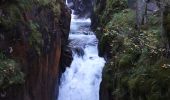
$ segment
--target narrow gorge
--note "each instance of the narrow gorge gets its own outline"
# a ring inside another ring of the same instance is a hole
[[[0,0],[0,100],[170,100],[170,0]]]
[[[97,45],[98,47],[98,41],[95,35],[96,34],[92,32],[90,28],[91,22],[90,18],[78,18],[78,16],[73,14],[76,11],[72,10],[72,13],[70,31],[69,39],[70,41],[69,46],[71,47],[73,54],[73,59],[72,63],[70,67],[66,68],[66,70],[62,75],[61,80],[60,78],[59,95],[58,100],[99,100],[99,89],[102,76],[102,70],[104,66],[105,63],[104,58],[99,57],[98,54],[98,50]],[[67,3],[67,5],[71,5],[69,4]]]

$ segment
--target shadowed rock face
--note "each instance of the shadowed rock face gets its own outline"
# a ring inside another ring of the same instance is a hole
[[[4,5],[0,5],[0,20],[4,20],[0,22],[0,50],[5,52],[11,59],[17,59],[22,65],[22,69],[25,74],[25,83],[18,85],[12,85],[7,88],[2,90],[0,88],[0,94],[5,94],[4,96],[0,95],[0,100],[55,100],[57,95],[59,75],[62,69],[64,70],[65,64],[70,65],[72,59],[71,52],[67,46],[70,23],[70,13],[65,5],[62,1],[57,0],[52,3],[44,3],[44,1],[42,5],[40,1],[36,2],[38,0],[33,0],[24,6],[18,1],[13,3],[9,1],[3,1]],[[8,48],[12,48],[12,52],[9,52]],[[11,12],[10,12],[12,8],[16,10]],[[50,2],[52,1],[47,1]]]
[[[164,34],[167,38],[167,40],[168,44],[167,44],[170,48],[170,3],[168,7],[168,5],[164,7],[166,8],[163,9],[165,9],[163,13],[163,22]]]
[[[93,2],[95,1],[91,0],[68,0],[68,6],[75,11],[74,13],[78,15],[80,17],[90,17],[93,9]]]

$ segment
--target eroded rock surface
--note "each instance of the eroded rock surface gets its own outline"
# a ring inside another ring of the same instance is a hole
[[[71,54],[68,47],[67,48],[69,30],[70,24],[70,12],[66,6],[63,1],[57,0],[29,0],[31,1],[23,0],[12,0],[14,1],[6,0],[2,0],[0,4],[0,50],[8,57],[12,59],[16,59],[22,65],[21,68],[25,76],[24,80],[26,81],[22,84],[12,84],[6,88],[0,88],[0,100],[55,100],[57,95],[59,75],[65,64],[68,65],[70,64],[72,59]]]

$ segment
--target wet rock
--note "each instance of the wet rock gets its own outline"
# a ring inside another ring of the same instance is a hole
[[[71,47],[65,46],[62,51],[61,58],[60,57],[61,61],[60,65],[62,66],[61,71],[62,72],[64,72],[66,67],[70,67],[71,63],[73,59],[72,54],[72,52],[70,48]]]
[[[89,59],[94,60],[94,57],[89,57]]]
[[[74,49],[73,47],[73,52],[75,52],[78,56],[83,57],[84,53],[85,55],[83,48],[79,47],[75,47]]]
[[[74,14],[78,15],[80,17],[88,17],[86,18],[90,17],[93,9],[94,0],[68,0],[68,4],[70,8],[71,8],[75,11]]]
[[[102,80],[102,81],[100,85],[100,93],[99,91],[100,100],[112,100],[113,99],[112,96],[112,90],[107,86],[108,82],[106,80]]]

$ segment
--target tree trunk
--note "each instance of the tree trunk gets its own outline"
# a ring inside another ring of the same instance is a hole
[[[147,17],[147,4],[145,0],[137,0],[136,5],[136,21],[137,29],[140,31],[142,25],[144,25],[147,21],[146,22],[147,18],[146,15]]]
[[[160,1],[160,6],[161,20],[162,34],[161,33],[162,37],[162,41],[167,50],[169,51],[170,45],[170,7],[166,2],[162,1]]]

